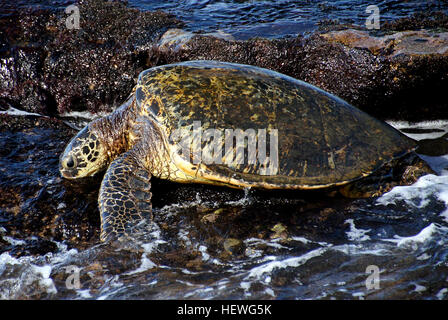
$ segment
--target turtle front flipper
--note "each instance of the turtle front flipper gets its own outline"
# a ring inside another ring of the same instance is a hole
[[[152,209],[151,202],[150,181],[151,173],[143,167],[137,157],[131,150],[116,159],[112,162],[103,179],[100,190],[99,197],[99,207],[101,218],[101,242],[128,235],[134,226],[144,219],[150,218]]]

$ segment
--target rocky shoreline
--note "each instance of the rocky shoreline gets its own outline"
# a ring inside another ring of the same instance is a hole
[[[99,177],[80,186],[60,179],[57,166],[59,156],[68,140],[77,132],[61,120],[60,116],[75,111],[87,111],[93,114],[112,111],[124,101],[132,89],[140,72],[152,66],[194,59],[210,59],[249,64],[271,69],[311,83],[337,95],[369,113],[382,119],[418,121],[436,119],[448,119],[448,101],[443,97],[448,84],[448,33],[442,30],[448,26],[446,16],[437,14],[437,20],[426,17],[404,19],[387,25],[388,31],[381,35],[373,35],[364,30],[348,29],[317,32],[312,36],[280,39],[265,39],[261,38],[239,41],[224,33],[194,34],[183,30],[184,23],[163,12],[143,12],[127,7],[124,3],[95,0],[80,0],[79,5],[82,28],[69,30],[65,25],[66,13],[46,10],[27,12],[15,12],[0,18],[0,111],[12,107],[43,116],[16,117],[5,113],[0,115],[0,148],[2,165],[0,171],[0,252],[8,251],[18,256],[25,254],[40,254],[57,249],[50,239],[85,243],[98,240],[99,217],[96,205]],[[26,242],[18,244],[6,241],[7,237],[27,238]],[[194,197],[193,193],[184,190],[184,197]]]

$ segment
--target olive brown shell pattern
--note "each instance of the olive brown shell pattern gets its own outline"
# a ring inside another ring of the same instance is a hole
[[[255,130],[267,129],[265,151],[270,156],[271,133],[277,131],[278,170],[273,174],[260,174],[267,164],[260,161],[250,163],[247,149],[243,163],[226,161],[224,139],[213,141],[223,149],[221,160],[207,164],[207,170],[219,176],[228,176],[255,186],[263,186],[267,184],[276,188],[312,189],[344,184],[368,175],[390,161],[414,150],[414,142],[389,125],[370,116],[337,97],[309,84],[276,72],[252,66],[212,61],[190,61],[148,69],[139,75],[136,93],[137,108],[140,116],[151,117],[169,135],[176,131],[193,133],[195,123],[201,125],[202,133],[209,129],[223,132],[227,129]],[[213,139],[201,143],[202,151]],[[260,137],[255,150],[260,153]]]

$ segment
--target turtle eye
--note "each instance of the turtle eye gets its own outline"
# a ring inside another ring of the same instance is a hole
[[[64,162],[67,169],[68,168],[74,168],[76,164],[76,163],[75,159],[71,156]]]

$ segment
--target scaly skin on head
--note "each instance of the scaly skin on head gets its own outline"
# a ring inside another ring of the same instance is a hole
[[[130,128],[136,117],[135,102],[134,96],[123,105],[108,116],[93,121],[80,131],[70,142],[61,156],[59,168],[63,177],[70,179],[75,179],[90,176],[105,169],[117,156],[130,148],[132,141],[129,137]]]
[[[135,138],[129,137],[133,131],[130,129],[134,126],[134,122],[137,117],[137,112],[134,96],[124,104],[108,116],[94,121],[89,124],[89,130],[95,133],[103,145],[107,153],[107,158],[109,163],[114,160],[117,156],[130,149],[134,143]]]

